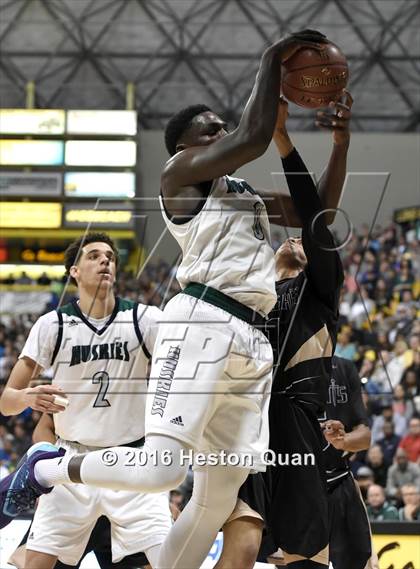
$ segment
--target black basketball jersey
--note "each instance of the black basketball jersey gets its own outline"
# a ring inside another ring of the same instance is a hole
[[[306,268],[295,277],[276,282],[277,303],[268,318],[266,329],[274,354],[273,386],[269,410],[270,436],[270,447],[276,455],[287,456],[296,453],[301,456],[312,454],[315,464],[303,466],[269,466],[264,475],[271,497],[268,513],[268,523],[275,545],[288,552],[310,558],[327,546],[329,536],[327,492],[323,449],[325,441],[317,420],[319,414],[325,412],[332,357],[335,348],[339,297],[343,274],[340,258],[322,214],[322,205],[315,185],[297,151],[293,151],[282,161],[294,206],[302,222],[302,244],[307,260]]]
[[[346,359],[334,356],[332,362],[332,370],[330,382],[328,390],[327,409],[327,419],[339,420],[343,423],[346,432],[352,431],[354,427],[361,424],[368,425],[368,419],[361,395],[361,383],[355,365],[350,361]],[[339,480],[347,476],[350,473],[349,460],[350,453],[335,449],[332,445],[328,445],[325,450],[325,459],[327,475],[327,482],[329,486],[335,486]]]
[[[330,282],[331,289],[322,295],[310,275],[305,269],[297,277],[276,282],[277,302],[268,319],[267,328],[268,337],[273,348],[274,364],[272,399],[274,401],[277,395],[284,395],[301,404],[305,404],[318,415],[324,413],[331,367],[331,358],[335,348],[338,317],[338,305],[340,282]]]
[[[294,206],[302,222],[302,244],[307,260],[305,270],[295,277],[276,282],[277,303],[268,318],[267,332],[274,354],[273,385],[271,407],[275,406],[277,394],[282,394],[313,411],[318,415],[325,411],[326,398],[331,368],[331,358],[335,349],[337,332],[339,296],[343,278],[342,264],[332,235],[328,229],[322,211],[322,205],[315,186],[298,153],[295,149],[283,162],[285,172]]]

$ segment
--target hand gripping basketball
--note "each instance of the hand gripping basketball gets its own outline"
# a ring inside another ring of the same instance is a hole
[[[318,37],[313,35],[298,34],[293,37],[299,42],[298,47],[294,46],[293,51],[287,53],[287,57],[282,57],[282,81],[281,90],[285,97],[296,104],[308,108],[318,108],[327,106],[332,101],[337,101],[347,84],[349,72],[346,58],[339,48],[324,37],[317,40],[317,45],[307,45],[307,38]],[[305,38],[302,42],[299,38]]]

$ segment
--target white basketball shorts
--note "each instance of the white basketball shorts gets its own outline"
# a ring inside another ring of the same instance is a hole
[[[252,468],[251,471],[264,471],[265,467],[262,457],[269,444],[268,413],[272,376],[272,348],[267,338],[261,331],[218,307],[186,294],[179,294],[166,305],[163,321],[160,325],[153,355],[146,410],[146,436],[152,434],[166,434],[183,442],[197,453],[219,455],[221,465],[231,456],[232,461],[226,464]],[[235,465],[236,456],[241,460]]]
[[[111,527],[112,558],[114,563],[128,555],[140,552],[163,542],[172,524],[168,493],[149,494],[96,488],[81,484],[56,486],[52,492],[40,497],[26,546],[28,550],[38,551],[56,556],[63,564],[76,565],[83,553],[98,518],[103,515],[109,519]],[[57,444],[66,449],[67,453],[84,453],[94,448],[67,442],[59,439]]]

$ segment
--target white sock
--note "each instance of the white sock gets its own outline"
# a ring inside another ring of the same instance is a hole
[[[48,488],[59,484],[70,483],[71,481],[68,474],[68,464],[71,456],[63,455],[65,456],[49,459],[43,459],[37,461],[34,467],[34,474],[35,478],[40,485]]]

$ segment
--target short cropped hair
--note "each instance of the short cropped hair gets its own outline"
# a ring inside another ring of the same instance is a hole
[[[98,242],[102,242],[108,244],[114,252],[116,261],[116,265],[118,268],[119,258],[119,253],[113,240],[106,233],[98,232],[91,232],[86,235],[81,237],[69,245],[66,250],[64,256],[64,262],[67,276],[70,276],[70,269],[73,266],[77,264],[81,256],[83,247],[91,243]],[[77,284],[74,278],[70,277],[70,282],[73,284]]]
[[[164,135],[165,137],[165,143],[168,153],[172,156],[176,154],[176,147],[179,140],[184,133],[192,124],[192,120],[198,115],[202,113],[211,111],[210,108],[203,104],[195,104],[187,107],[181,110],[171,117],[166,126]]]

